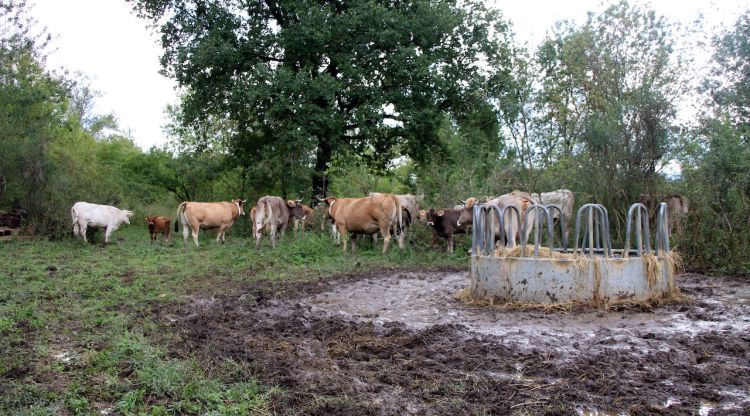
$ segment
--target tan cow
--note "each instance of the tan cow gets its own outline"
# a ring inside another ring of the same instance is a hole
[[[529,206],[537,203],[536,199],[527,193],[519,191],[514,192],[492,199],[484,203],[484,205],[493,205],[502,208],[513,206],[519,211],[521,221],[524,221],[524,217],[526,210]],[[506,210],[504,219],[506,240],[511,241],[507,237],[512,233],[514,236],[514,240],[518,240],[520,235],[520,225],[516,216],[512,210]],[[475,198],[468,198],[464,203],[461,210],[461,214],[457,222],[457,226],[471,226],[473,222],[473,206],[479,202]],[[500,231],[497,215],[492,216],[494,222],[495,236],[499,237]],[[526,231],[527,240],[532,230],[531,219]]]
[[[254,232],[256,240],[256,249],[259,249],[261,239],[263,230],[267,230],[270,236],[272,247],[275,248],[277,241],[277,233],[281,232],[282,239],[290,221],[294,218],[304,218],[304,212],[301,206],[300,200],[292,200],[286,201],[280,197],[272,196],[264,196],[259,199],[257,203],[256,219],[254,222]]]
[[[399,200],[403,212],[402,215],[402,226],[398,229],[394,230],[398,237],[398,243],[400,248],[404,247],[406,235],[412,223],[418,219],[420,209],[416,196],[409,194],[405,194],[401,195],[395,195]],[[371,192],[368,196],[375,196],[386,195],[381,193]],[[376,240],[376,234],[374,236]]]
[[[234,223],[240,216],[245,214],[244,207],[245,200],[238,199],[234,199],[230,202],[183,202],[178,206],[177,213],[177,218],[175,222],[175,232],[178,232],[178,224],[182,224],[183,230],[183,240],[187,245],[188,234],[192,230],[192,237],[196,247],[199,247],[198,237],[200,229],[218,229],[217,242],[225,243],[225,233]]]
[[[649,212],[650,221],[655,227],[657,218],[659,203],[663,202],[667,204],[668,227],[670,234],[675,230],[678,234],[682,233],[686,217],[689,211],[689,204],[688,200],[685,196],[678,194],[663,196],[659,196],[653,197],[648,194],[641,194],[639,198],[639,202],[645,205]]]
[[[671,234],[674,229],[678,234],[682,234],[684,227],[686,218],[689,211],[689,204],[688,200],[685,196],[677,194],[672,195],[661,197],[661,202],[665,202],[667,205],[668,221],[668,228]]]
[[[360,198],[326,198],[325,201],[328,207],[329,214],[334,221],[340,234],[344,237],[343,246],[343,252],[346,253],[347,247],[347,236],[360,234],[371,235],[380,232],[384,239],[383,254],[387,251],[391,238],[391,230],[394,225],[400,229],[402,221],[402,209],[398,198],[389,194]],[[352,252],[356,250],[355,238],[351,238]]]

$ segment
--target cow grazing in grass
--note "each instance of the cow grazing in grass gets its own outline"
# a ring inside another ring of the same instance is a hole
[[[254,225],[254,233],[256,240],[256,249],[259,249],[263,230],[267,230],[270,236],[272,247],[275,248],[277,241],[277,233],[281,234],[282,239],[290,221],[296,218],[302,218],[306,215],[299,200],[290,200],[286,201],[280,197],[272,196],[264,196],[259,199],[256,205],[257,210]]]
[[[484,203],[484,205],[491,206],[496,206],[501,209],[512,206],[516,208],[520,215],[520,219],[523,223],[526,209],[537,202],[532,196],[527,193],[518,191],[517,191],[492,199]],[[512,241],[516,241],[520,239],[520,225],[516,216],[511,209],[507,209],[504,217],[506,242],[510,242],[510,235],[514,236]],[[473,206],[479,202],[474,198],[468,198],[464,203],[461,210],[461,214],[456,224],[459,226],[467,226],[472,225],[473,219]],[[491,217],[494,223],[495,236],[499,238],[500,232],[497,216],[494,213]],[[525,231],[527,240],[532,230],[533,218],[530,218],[529,225]]]
[[[119,228],[122,223],[130,224],[130,219],[134,212],[127,210],[123,210],[112,206],[106,205],[92,204],[84,202],[76,202],[71,209],[71,214],[73,226],[73,233],[76,237],[80,235],[84,241],[88,241],[86,235],[87,227],[98,228],[105,228],[105,243],[110,243],[112,232]]]
[[[438,210],[430,209],[427,211],[423,210],[419,211],[419,217],[421,221],[426,221],[427,225],[433,228],[438,236],[447,240],[448,243],[447,252],[452,254],[454,250],[454,234],[466,234],[468,227],[464,224],[462,227],[457,224],[462,211],[455,209],[444,209]]]
[[[239,199],[235,199],[230,202],[182,202],[177,209],[177,218],[175,222],[175,232],[178,232],[178,224],[181,224],[183,228],[183,240],[186,245],[188,236],[191,232],[195,246],[199,247],[198,237],[200,229],[218,229],[217,242],[225,243],[225,233],[244,212],[244,200]]]
[[[344,238],[343,250],[346,254],[347,246],[347,236],[361,234],[370,235],[380,232],[384,239],[383,254],[387,251],[391,238],[391,230],[393,226],[400,230],[402,222],[402,209],[398,198],[389,194],[360,198],[336,198],[330,197],[325,199],[329,214],[335,223],[339,232]],[[351,238],[352,252],[356,250],[355,238]]]
[[[163,235],[165,243],[171,243],[171,234],[170,230],[171,220],[169,217],[163,216],[145,216],[147,223],[151,239],[152,246],[159,234]]]
[[[575,202],[573,193],[569,190],[565,189],[560,189],[550,192],[536,193],[530,194],[542,205],[555,205],[559,206],[564,217],[565,225],[564,231],[566,236],[568,236],[574,219],[572,218],[573,214],[574,202]],[[559,221],[559,212],[556,210],[551,210],[550,213],[554,221]]]

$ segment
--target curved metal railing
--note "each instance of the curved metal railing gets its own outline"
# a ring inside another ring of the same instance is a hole
[[[642,256],[643,252],[647,254],[651,253],[649,219],[648,210],[644,204],[636,203],[629,208],[626,223],[626,231],[625,244],[623,253],[623,257],[628,257],[630,253],[631,233],[633,222],[633,218],[635,215],[635,227],[636,248],[637,256]]]
[[[567,251],[568,247],[564,215],[559,206],[535,204],[528,207],[522,216],[516,206],[500,207],[493,205],[478,204],[473,207],[472,255],[494,256],[496,243],[502,248],[515,246],[516,232],[520,233],[521,257],[525,256],[529,227],[534,227],[534,257],[538,257],[539,247],[543,240],[543,228],[546,221],[547,235],[547,244],[550,250],[554,250],[553,213],[557,209],[560,220],[562,251]],[[613,256],[608,213],[602,204],[584,204],[577,212],[575,219],[575,231],[573,243],[573,253],[577,254],[580,246],[581,252],[592,256],[597,253],[602,253],[608,257]],[[627,214],[625,244],[621,255],[628,258],[631,253],[631,238],[635,236],[635,255],[641,256],[652,252],[648,209],[642,203],[636,203],[630,206]],[[657,256],[660,251],[666,253],[670,252],[668,220],[668,209],[666,203],[660,203],[657,214],[654,251]],[[513,229],[518,226],[518,230]]]
[[[584,239],[580,246],[583,253],[588,248],[589,255],[593,256],[597,249],[602,250],[607,257],[612,256],[611,247],[611,239],[609,229],[609,220],[606,208],[600,204],[586,204],[579,208],[576,217],[576,224],[574,248],[573,254],[578,254],[578,248],[580,232],[580,222],[583,212],[587,210],[587,222],[584,229]]]
[[[528,234],[529,220],[529,214],[534,214],[535,216],[531,225],[534,229],[534,258],[538,258],[539,246],[542,240],[542,229],[543,221],[546,217],[547,222],[548,242],[550,252],[554,251],[553,242],[553,226],[552,217],[548,208],[543,205],[535,204],[528,207],[524,214],[521,229],[520,237],[522,249],[521,252],[521,256],[525,257]]]

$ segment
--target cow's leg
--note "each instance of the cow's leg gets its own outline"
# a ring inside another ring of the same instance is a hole
[[[454,251],[454,237],[452,233],[449,233],[448,236],[448,245],[447,252],[452,254]]]
[[[255,233],[256,243],[256,250],[258,250],[259,249],[260,241],[262,233],[261,234],[261,229],[257,229]]]
[[[78,222],[77,221],[73,223],[73,230],[72,230],[74,237],[78,237],[80,230]]]
[[[349,240],[349,237],[347,229],[343,224],[336,224],[335,227],[337,228],[338,232],[338,237],[343,244],[343,253],[347,253],[347,240]]]
[[[356,243],[357,235],[355,234],[350,234],[351,249],[351,253],[354,254],[356,251]],[[366,239],[366,235],[362,235],[365,237]]]
[[[384,240],[383,245],[383,254],[385,254],[388,248],[389,244],[391,240],[390,227],[384,225],[383,223],[380,227],[380,231],[382,236]]]
[[[83,238],[84,242],[88,242],[87,237],[87,224],[85,223],[79,223],[79,231]]]
[[[192,233],[192,238],[196,247],[199,247],[199,240],[198,242],[199,230],[200,228],[191,225]]]
[[[222,224],[219,228],[217,235],[216,242],[217,244],[222,243],[224,243],[224,233],[226,229],[227,228],[223,225]]]
[[[398,236],[398,245],[400,249],[403,249],[405,245],[406,229],[404,228],[402,228]]]
[[[189,233],[189,227],[186,223],[184,226],[183,224],[183,238],[184,244],[187,248],[187,244]]]
[[[117,227],[113,227],[107,226],[105,230],[105,244],[110,242],[111,235],[114,230],[116,230]]]
[[[275,248],[276,244],[276,237],[278,229],[277,226],[273,225],[271,225],[270,230],[270,236],[272,248]]]

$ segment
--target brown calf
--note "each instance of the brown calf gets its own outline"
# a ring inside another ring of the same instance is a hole
[[[147,222],[151,238],[151,245],[156,240],[159,234],[162,234],[166,243],[171,243],[171,234],[170,229],[171,221],[169,217],[163,216],[146,216],[145,218]]]

